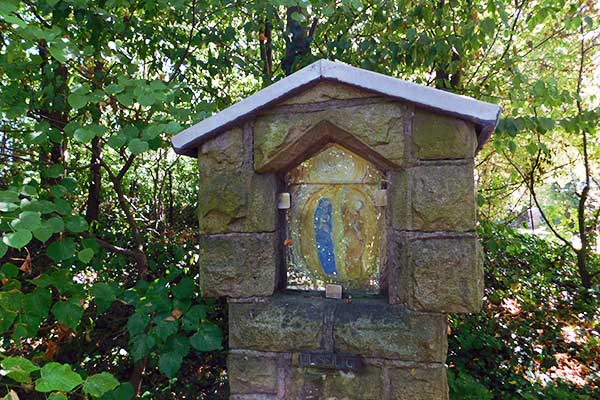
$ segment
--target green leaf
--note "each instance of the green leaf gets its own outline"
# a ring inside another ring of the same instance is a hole
[[[142,106],[150,106],[154,104],[156,100],[154,97],[154,96],[147,94],[143,94],[138,97],[138,103]]]
[[[108,310],[116,300],[116,295],[112,287],[105,283],[96,283],[90,290],[91,294],[94,296],[97,307],[98,312],[102,313]]]
[[[200,325],[201,321],[206,318],[207,311],[207,307],[203,305],[194,305],[189,311],[184,314],[183,321],[183,328],[186,330],[197,330]]]
[[[49,178],[57,178],[61,176],[64,172],[64,167],[60,164],[54,164],[49,168],[45,170],[44,171],[44,175]]]
[[[88,96],[77,93],[71,93],[68,97],[68,101],[69,105],[75,109],[79,109],[82,108],[87,105],[88,100]]]
[[[173,352],[169,352],[160,354],[159,359],[159,370],[169,378],[175,377],[181,366],[183,358],[180,354]]]
[[[184,299],[189,298],[193,295],[195,286],[194,281],[188,277],[183,277],[180,282],[173,287],[171,291],[176,299]]]
[[[68,399],[65,394],[59,393],[52,393],[48,398],[48,400],[68,400]]]
[[[125,88],[121,85],[117,84],[111,84],[106,87],[106,92],[112,95],[114,95],[123,91],[124,89]]]
[[[116,389],[109,393],[105,394],[102,398],[102,400],[130,400],[134,397],[135,393],[133,386],[128,382],[126,382],[119,385]]]
[[[20,201],[18,193],[13,191],[0,191],[0,202],[18,203]]]
[[[116,134],[114,135],[109,137],[107,141],[107,144],[111,147],[115,149],[117,149],[123,146],[127,143],[127,139],[124,135],[120,134]]]
[[[50,188],[50,193],[56,198],[60,198],[64,196],[67,192],[67,189],[63,186],[59,184],[55,185],[52,185]]]
[[[176,333],[179,329],[179,323],[176,321],[169,321],[161,320],[156,324],[152,330],[152,333],[160,340],[164,341],[170,336]]]
[[[83,127],[76,129],[74,133],[73,134],[74,139],[79,142],[82,143],[89,143],[96,135],[96,133],[92,130],[86,127]]]
[[[52,308],[52,313],[60,323],[70,328],[75,329],[79,323],[83,314],[83,310],[80,305],[78,299],[73,298],[67,301],[60,301],[56,303]]]
[[[30,231],[35,229],[41,226],[41,213],[32,211],[24,211],[19,214],[19,218],[11,222],[11,226],[16,230],[25,230]]]
[[[138,138],[134,138],[129,142],[128,147],[129,151],[133,154],[140,154],[148,150],[149,147],[148,142],[143,141]]]
[[[77,256],[80,261],[86,264],[90,262],[94,256],[94,250],[90,248],[86,248],[78,252]]]
[[[19,231],[11,233],[7,233],[3,238],[3,241],[7,246],[19,249],[27,245],[32,239],[32,232],[24,230],[23,231]]]
[[[131,352],[134,361],[138,361],[149,353],[156,344],[154,337],[145,334],[141,334],[132,338],[130,342]]]
[[[6,254],[8,250],[8,246],[2,241],[0,241],[0,258],[1,258]]]
[[[192,347],[199,351],[205,352],[222,349],[222,342],[223,338],[222,333],[218,326],[212,323],[208,322],[203,322],[200,326],[198,330],[190,339],[190,343]]]
[[[150,321],[150,319],[148,315],[140,313],[134,313],[129,319],[127,323],[128,332],[130,336],[136,336],[141,334],[145,332],[147,326]]]
[[[63,219],[59,217],[53,217],[49,219],[43,224],[46,225],[46,224],[50,227],[51,227],[54,233],[58,233],[63,232],[65,228]]]
[[[30,376],[32,372],[39,370],[39,368],[30,361],[22,357],[8,357],[1,361],[0,364],[3,370],[7,371],[6,374],[7,376],[16,381],[22,383],[28,383],[32,381]]]
[[[88,377],[85,381],[83,385],[83,392],[88,394],[94,397],[100,397],[106,393],[114,389],[119,386],[119,382],[112,374],[105,372],[97,374]]]
[[[49,50],[50,54],[56,59],[61,62],[64,63],[68,60],[67,57],[67,50],[63,42],[55,42],[51,44],[50,43]]]
[[[40,392],[47,392],[58,391],[69,392],[84,382],[78,373],[73,372],[70,365],[64,365],[54,362],[50,362],[42,367],[41,372],[41,377],[35,383],[35,389]]]
[[[80,233],[86,231],[88,228],[88,224],[84,217],[79,215],[73,216],[67,216],[64,218],[65,224],[66,229],[71,232],[76,233]]]
[[[66,260],[71,258],[75,255],[76,249],[74,240],[70,238],[65,239],[56,241],[50,244],[47,249],[47,254],[53,261],[58,262]]]

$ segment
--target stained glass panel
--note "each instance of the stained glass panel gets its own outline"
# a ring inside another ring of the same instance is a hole
[[[308,289],[322,289],[326,283],[336,283],[350,289],[378,290],[379,286],[379,274],[384,245],[384,210],[376,205],[375,198],[384,178],[382,173],[368,161],[338,145],[330,145],[316,155],[302,163],[288,174],[287,179],[292,200],[292,206],[288,213],[288,287]]]

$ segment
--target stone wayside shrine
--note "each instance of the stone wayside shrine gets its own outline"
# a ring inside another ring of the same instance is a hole
[[[172,142],[177,153],[198,158],[200,183],[198,211],[201,231],[200,282],[203,296],[228,298],[229,328],[228,368],[231,399],[324,399],[423,400],[448,398],[445,363],[447,352],[447,314],[478,312],[483,294],[483,258],[476,234],[476,210],[473,157],[494,131],[500,111],[498,106],[323,59],[266,88],[175,136]]]

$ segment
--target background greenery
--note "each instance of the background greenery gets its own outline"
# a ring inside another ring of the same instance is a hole
[[[196,282],[197,229],[194,212],[198,182],[194,160],[176,157],[169,148],[171,135],[319,58],[332,59],[503,105],[504,113],[494,137],[477,158],[481,231],[486,254],[486,295],[483,313],[452,318],[449,377],[452,399],[600,399],[600,261],[597,242],[600,213],[599,174],[600,7],[595,1],[523,0],[454,1],[360,0],[273,0],[251,1],[181,0],[0,0],[0,395],[10,399],[126,399],[136,396],[149,399],[226,398],[224,304],[201,299]]]

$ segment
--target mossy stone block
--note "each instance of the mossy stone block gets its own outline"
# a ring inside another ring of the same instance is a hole
[[[472,236],[468,237],[445,238],[410,241],[408,245],[408,255],[407,260],[409,272],[409,307],[413,309],[433,312],[454,313],[466,313],[477,312],[481,309],[484,287],[483,254],[477,239]]]
[[[229,353],[227,363],[230,394],[277,393],[278,387],[278,362],[277,357],[271,356],[236,353]]]
[[[200,285],[202,295],[206,297],[219,297],[224,296],[238,298],[272,295],[275,287],[276,263],[276,243],[275,234],[269,233],[256,234],[252,233],[237,234],[202,235],[200,239]]]
[[[446,368],[442,365],[437,366],[424,367],[413,367],[392,368],[388,371],[391,391],[390,400],[448,400],[449,396],[446,374]]]
[[[216,233],[243,232],[271,232],[275,230],[277,212],[276,203],[276,195],[277,181],[274,174],[258,174],[254,172],[251,161],[252,153],[252,146],[244,141],[244,133],[242,129],[233,129],[205,143],[201,148],[198,157],[200,181],[199,186],[198,214],[201,233],[209,234]]]
[[[275,295],[270,303],[229,303],[229,342],[230,348],[277,352],[297,352],[313,350],[318,350],[321,346],[323,335],[323,320],[324,304],[299,297]]]
[[[447,325],[446,316],[441,314],[428,314],[409,311],[400,306],[388,305],[386,300],[379,302],[364,302],[348,304],[340,304],[336,309],[333,332],[335,351],[371,357],[378,357],[406,361],[429,362],[442,362],[446,359],[447,347]]]
[[[458,159],[473,158],[477,144],[477,138],[474,125],[468,122],[452,117],[416,109],[414,115],[412,133],[411,135],[415,156],[421,160]]]

